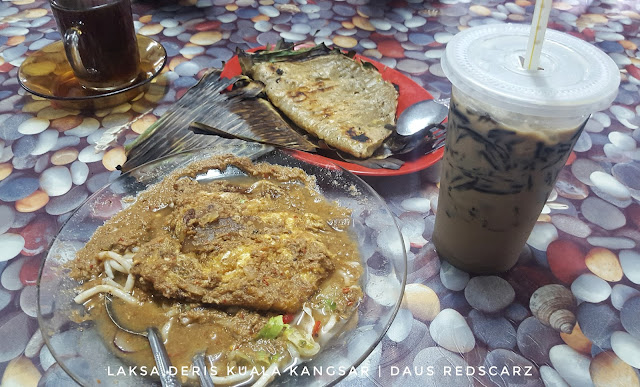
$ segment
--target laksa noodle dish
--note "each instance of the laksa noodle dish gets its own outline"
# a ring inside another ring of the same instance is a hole
[[[316,189],[315,178],[298,169],[264,163],[254,164],[249,159],[230,156],[218,156],[188,165],[131,200],[128,206],[99,228],[71,264],[71,276],[80,283],[74,301],[85,306],[85,312],[78,320],[92,320],[109,348],[127,364],[152,369],[156,366],[146,338],[119,330],[106,313],[105,296],[110,293],[116,320],[129,330],[144,332],[148,327],[156,327],[160,333],[174,368],[192,368],[193,357],[204,352],[207,369],[216,385],[267,384],[282,370],[314,357],[329,339],[347,328],[363,296],[359,281],[363,271],[357,244],[352,235],[350,210],[328,201]],[[246,174],[218,179],[200,179],[208,171],[225,171],[229,165],[241,170]],[[177,373],[182,382],[197,384],[196,370],[188,374]]]

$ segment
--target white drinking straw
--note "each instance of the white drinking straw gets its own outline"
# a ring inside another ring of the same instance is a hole
[[[552,4],[552,0],[537,0],[536,2],[528,43],[526,55],[524,59],[524,68],[528,70],[538,70],[540,61],[540,56]]]

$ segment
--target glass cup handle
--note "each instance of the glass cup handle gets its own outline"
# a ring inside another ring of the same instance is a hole
[[[63,38],[63,42],[66,53],[67,58],[75,74],[85,75],[87,71],[83,64],[81,56],[79,50],[79,41],[83,32],[77,27],[75,26],[68,29],[64,32]]]

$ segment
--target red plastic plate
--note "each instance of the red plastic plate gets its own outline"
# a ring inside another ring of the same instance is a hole
[[[329,167],[332,164],[336,164],[358,175],[369,176],[394,176],[407,174],[422,170],[434,164],[441,159],[444,152],[444,147],[439,149],[428,154],[418,157],[412,160],[406,160],[404,164],[397,170],[389,169],[375,169],[364,167],[359,165],[314,154],[295,150],[289,151],[294,157],[312,164]],[[399,92],[397,112],[398,115],[406,108],[414,103],[424,100],[433,99],[430,93],[409,78],[397,71],[371,59],[356,55],[357,59],[372,63],[380,72],[383,78],[399,87]],[[240,74],[241,70],[237,56],[234,56],[225,66],[220,76],[230,78]],[[253,51],[265,48],[261,47],[251,50]]]

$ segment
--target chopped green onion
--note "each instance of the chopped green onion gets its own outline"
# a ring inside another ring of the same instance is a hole
[[[335,311],[337,307],[337,305],[335,301],[329,299],[325,299],[324,302],[325,306],[332,311]]]
[[[283,323],[283,315],[279,315],[274,317],[270,318],[263,328],[259,331],[258,336],[260,338],[270,339],[274,339],[279,336],[283,329],[289,326]]]

